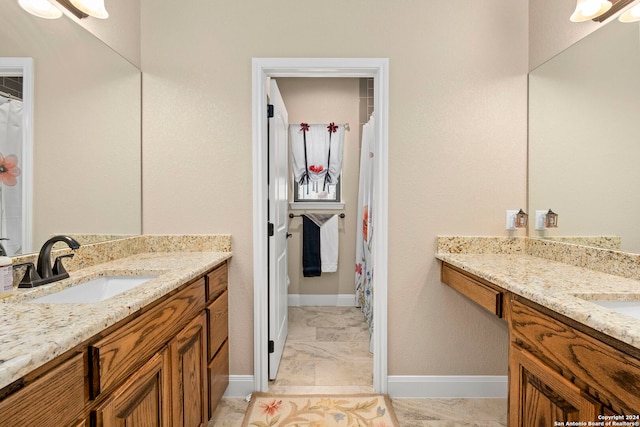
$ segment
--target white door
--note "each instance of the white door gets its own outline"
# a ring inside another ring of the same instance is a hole
[[[269,303],[269,379],[275,379],[282,355],[288,332],[287,233],[288,221],[287,217],[288,209],[288,115],[275,79],[271,79],[270,86],[269,102],[273,107],[273,117],[269,119],[269,222],[274,234],[269,237],[269,289],[268,293]]]

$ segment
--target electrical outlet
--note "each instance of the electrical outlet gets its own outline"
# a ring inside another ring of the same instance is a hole
[[[506,213],[506,230],[515,230],[517,229],[515,225],[516,221],[516,216],[519,211],[517,210],[507,210]]]
[[[545,225],[546,215],[548,211],[546,210],[536,210],[535,213],[535,229],[538,230],[544,230],[548,228]]]

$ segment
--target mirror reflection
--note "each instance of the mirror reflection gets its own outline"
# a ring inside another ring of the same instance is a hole
[[[638,23],[622,23],[615,20],[602,27],[530,73],[529,86],[529,213],[551,209],[558,214],[558,229],[535,230],[535,221],[530,221],[529,236],[551,238],[562,236],[619,236],[619,250],[640,253],[640,193],[635,189],[640,180],[640,142],[637,124],[640,116],[640,30]]]
[[[31,207],[26,204],[32,200],[32,178],[29,173],[23,174],[21,169],[31,170],[32,152],[32,129],[30,123],[33,115],[31,109],[32,101],[33,61],[29,58],[0,58],[0,256],[21,253],[25,246],[25,242],[31,241],[32,220]]]
[[[100,235],[110,236],[140,234],[141,230],[141,75],[138,69],[76,23],[66,17],[51,21],[38,18],[24,12],[15,1],[1,0],[0,8],[3,24],[0,28],[0,57],[33,57],[33,142],[32,165],[18,154],[8,152],[19,148],[0,147],[3,156],[16,154],[19,161],[17,167],[21,169],[14,186],[2,183],[2,190],[14,189],[31,176],[34,184],[31,199],[23,201],[22,205],[33,218],[30,238],[23,242],[18,242],[16,227],[6,220],[2,226],[2,237],[12,239],[1,243],[11,250],[11,255],[36,251],[47,238],[55,234]]]

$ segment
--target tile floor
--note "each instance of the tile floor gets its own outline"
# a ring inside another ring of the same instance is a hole
[[[269,392],[284,394],[373,392],[372,381],[372,358],[369,352],[369,337],[367,328],[359,309],[352,307],[289,307],[289,333],[277,379],[269,384]],[[507,399],[392,399],[393,406],[402,427],[465,427],[469,426],[488,427],[507,426]],[[207,427],[240,427],[247,405],[244,399],[223,399]]]

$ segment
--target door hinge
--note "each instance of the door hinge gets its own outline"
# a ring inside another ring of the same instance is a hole
[[[274,236],[274,224],[269,222],[268,225],[268,236],[270,237]]]
[[[269,340],[268,343],[268,353],[270,354],[275,352],[275,342],[273,340]]]
[[[267,117],[269,118],[273,118],[274,116],[274,105],[270,104],[268,104],[267,107]]]

